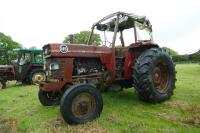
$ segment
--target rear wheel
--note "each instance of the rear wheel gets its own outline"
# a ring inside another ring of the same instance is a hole
[[[70,87],[66,92],[65,92],[61,100],[60,106],[60,110],[63,117],[66,122],[70,124],[82,124],[93,120],[100,116],[101,113],[103,108],[103,103],[102,98],[100,93],[94,86],[87,84],[81,84]]]
[[[46,75],[44,71],[40,69],[36,69],[32,71],[29,78],[31,84],[39,84],[41,82],[46,80]]]
[[[50,92],[44,91],[40,89],[39,88],[38,97],[40,101],[43,106],[48,106],[59,105],[61,97],[61,94],[58,92],[51,92],[53,91]]]
[[[176,77],[175,72],[175,66],[170,56],[164,51],[160,48],[152,48],[147,50],[143,53],[140,56],[137,60],[134,67],[134,75],[133,75],[137,92],[140,99],[144,101],[157,103],[155,102],[161,102],[166,100],[170,98],[173,93],[175,86]]]

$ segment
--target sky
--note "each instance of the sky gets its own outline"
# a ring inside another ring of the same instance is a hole
[[[164,0],[166,1],[158,0],[0,0],[0,31],[7,35],[11,36],[13,40],[17,41],[27,48],[34,46],[41,49],[44,44],[57,42],[58,43],[63,42],[65,36],[85,30],[90,30],[93,23],[105,16],[114,12],[121,11],[138,15],[144,15],[149,18],[153,26],[154,41],[161,46],[165,46],[173,49],[180,54],[187,54],[200,48],[199,40],[200,34],[200,1],[196,0]]]

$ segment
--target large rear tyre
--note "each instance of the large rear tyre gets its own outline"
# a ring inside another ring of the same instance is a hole
[[[61,97],[61,94],[58,92],[50,92],[44,91],[40,89],[39,88],[38,96],[39,100],[43,106],[48,106],[59,105]]]
[[[93,120],[100,116],[101,113],[103,108],[103,102],[102,97],[100,93],[94,86],[87,84],[77,84],[79,85],[72,86],[68,89],[65,92],[62,98],[61,97],[60,110],[62,115],[65,121],[66,122],[70,124],[83,124],[85,123]]]
[[[41,69],[34,69],[30,74],[29,80],[31,84],[39,84],[41,82],[46,80],[46,76],[45,72]]]
[[[151,48],[142,53],[136,61],[134,68],[134,76],[133,74],[134,81],[139,99],[144,101],[149,102],[155,103],[164,101],[168,99],[173,95],[173,91],[175,88],[176,74],[175,70],[175,66],[173,62],[171,57],[163,50],[160,48]]]

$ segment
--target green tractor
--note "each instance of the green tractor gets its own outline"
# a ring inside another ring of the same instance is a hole
[[[41,82],[42,81],[46,80],[45,71],[43,70],[44,60],[43,55],[43,51],[41,50],[19,48],[17,49],[13,49],[13,51],[18,59],[11,61],[11,65],[0,65],[0,89],[5,88],[6,86],[6,82],[10,80],[15,80],[23,83],[30,84],[37,84]]]

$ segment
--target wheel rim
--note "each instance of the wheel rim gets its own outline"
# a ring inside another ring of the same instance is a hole
[[[45,74],[42,72],[37,72],[39,73],[34,73],[32,77],[32,80],[33,84],[38,84],[46,79]]]
[[[78,94],[80,95],[75,96],[72,102],[72,112],[74,116],[80,119],[88,118],[89,117],[93,114],[94,114],[94,113],[96,109],[96,101],[94,97],[95,96],[93,96],[89,93],[84,92],[82,93]]]
[[[169,89],[168,85],[169,87],[170,80],[170,76],[169,71],[167,65],[163,64],[164,63],[161,63],[157,64],[153,71],[153,80],[154,86],[158,92],[163,93],[167,92],[168,88]]]

